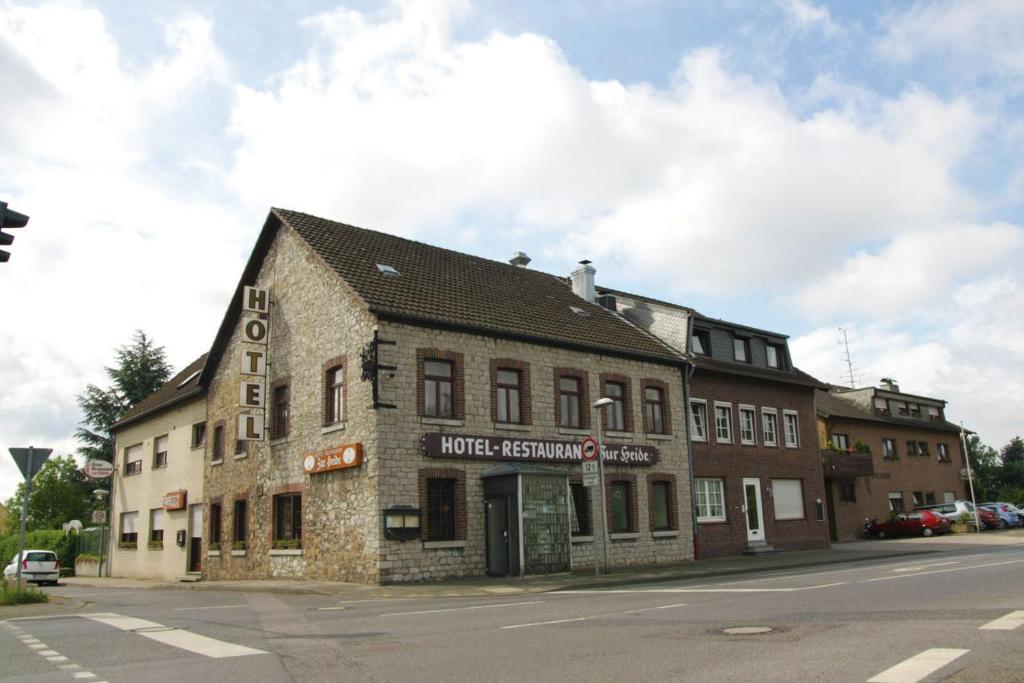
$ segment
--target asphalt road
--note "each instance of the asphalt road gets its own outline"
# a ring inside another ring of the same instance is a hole
[[[1024,681],[1024,550],[1014,547],[981,547],[900,560],[865,562],[705,581],[679,581],[605,589],[480,598],[430,598],[347,601],[310,595],[173,590],[142,590],[59,587],[46,590],[90,602],[72,614],[0,622],[0,680],[20,681],[324,681],[610,681],[660,679],[680,681],[876,681],[907,683],[914,681]],[[726,628],[771,629],[756,633],[727,633]]]

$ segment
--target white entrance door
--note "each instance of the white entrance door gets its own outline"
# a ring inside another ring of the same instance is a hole
[[[746,517],[748,543],[755,542],[763,542],[765,538],[763,526],[763,520],[762,503],[759,478],[743,478],[744,496],[744,506]]]

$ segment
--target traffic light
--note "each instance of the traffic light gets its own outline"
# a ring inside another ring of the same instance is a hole
[[[30,217],[7,208],[7,202],[0,202],[0,246],[10,246],[14,239],[14,235],[4,234],[3,230],[9,228],[19,228],[24,227],[27,223]],[[7,262],[10,257],[10,253],[0,248],[0,262]]]

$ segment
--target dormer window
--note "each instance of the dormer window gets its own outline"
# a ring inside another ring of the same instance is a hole
[[[709,333],[706,331],[695,331],[692,336],[691,343],[693,353],[699,355],[710,355],[710,344]]]
[[[780,348],[774,344],[769,344],[766,346],[767,362],[768,367],[777,369],[781,367],[780,362],[781,353],[780,352]]]
[[[738,362],[749,363],[750,354],[749,351],[749,340],[741,337],[734,337],[733,341],[734,351],[734,359]]]

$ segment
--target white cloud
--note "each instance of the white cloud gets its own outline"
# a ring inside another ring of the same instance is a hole
[[[829,10],[825,7],[813,4],[807,0],[778,0],[777,4],[787,13],[799,29],[806,30],[817,27],[825,36],[833,36],[841,29],[832,19]]]

